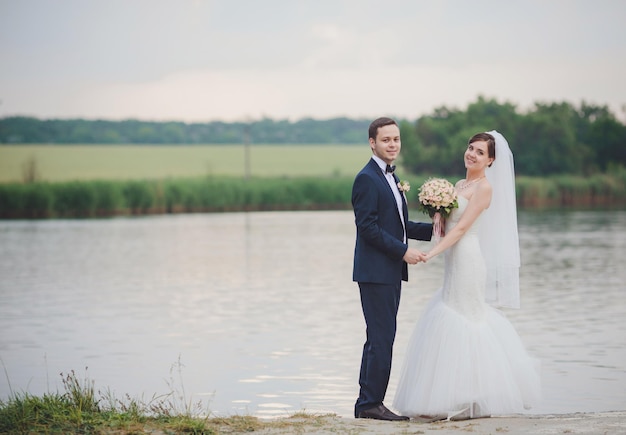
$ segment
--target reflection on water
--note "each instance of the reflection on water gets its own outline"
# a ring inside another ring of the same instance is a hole
[[[295,212],[183,215],[100,220],[0,221],[0,358],[9,376],[0,378],[0,398],[8,397],[10,389],[38,394],[63,389],[59,373],[73,370],[94,380],[98,389],[142,399],[181,388],[196,401],[206,402],[214,414],[282,415],[300,410],[332,412],[349,417],[358,391],[358,373],[364,330],[357,287],[351,280],[354,229],[352,212]],[[626,300],[625,295],[626,211],[581,212],[522,212],[519,219],[522,250],[522,309],[506,311],[532,354],[541,359],[545,401],[530,414],[626,409]],[[391,399],[412,326],[426,302],[440,284],[443,262],[438,258],[428,264],[410,267],[410,281],[404,285],[388,403]],[[426,242],[414,242],[418,248],[428,249]]]

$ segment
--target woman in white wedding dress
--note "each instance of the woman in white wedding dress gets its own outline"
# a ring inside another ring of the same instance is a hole
[[[445,225],[446,236],[427,254],[427,260],[443,252],[445,256],[444,283],[431,300],[417,323],[409,342],[393,405],[400,414],[412,417],[443,419],[462,419],[514,413],[530,407],[540,399],[539,362],[528,355],[516,331],[501,311],[486,303],[487,298],[497,305],[519,307],[519,248],[515,202],[513,159],[506,140],[496,131],[474,135],[470,140],[465,154],[466,178],[456,184],[459,208],[453,210]]]

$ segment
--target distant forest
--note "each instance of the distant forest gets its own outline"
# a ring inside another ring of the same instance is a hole
[[[431,173],[443,175],[457,175],[463,172],[462,153],[470,136],[479,131],[497,130],[506,137],[515,156],[516,172],[523,175],[540,176],[555,174],[587,175],[615,171],[623,171],[626,166],[626,127],[607,107],[582,103],[576,106],[566,102],[550,103],[536,103],[532,109],[521,113],[514,104],[479,97],[464,110],[442,107],[416,120],[399,119],[403,144],[402,164],[414,173]],[[244,144],[367,144],[367,130],[371,120],[342,118],[323,120],[305,119],[294,121],[265,119],[243,123],[208,122],[204,123],[86,120],[43,120],[27,117],[7,117],[0,119],[0,144]]]
[[[354,120],[346,118],[340,118],[325,120],[303,119],[295,122],[267,119],[252,121],[248,123],[238,122],[227,123],[218,121],[205,123],[155,122],[136,120],[115,121],[74,119],[70,120],[44,120],[28,117],[9,117],[0,119],[0,143],[11,144],[25,143],[56,144],[242,144],[247,142],[261,144],[348,144],[367,143],[367,130],[371,120]]]

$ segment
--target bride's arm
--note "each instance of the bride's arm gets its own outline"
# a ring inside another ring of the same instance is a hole
[[[427,261],[454,245],[467,231],[482,212],[482,211],[488,207],[491,199],[492,190],[491,186],[487,181],[479,184],[469,201],[467,206],[456,226],[446,234],[434,248],[426,254],[426,261]]]

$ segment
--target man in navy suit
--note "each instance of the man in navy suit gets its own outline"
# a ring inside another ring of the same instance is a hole
[[[400,416],[387,409],[383,404],[390,376],[393,345],[396,333],[396,321],[401,291],[401,281],[408,281],[408,264],[416,264],[424,259],[424,253],[408,246],[408,239],[431,240],[432,224],[409,221],[405,195],[398,187],[399,178],[394,174],[393,162],[397,159],[401,148],[400,129],[393,119],[382,117],[372,122],[369,128],[369,143],[373,153],[372,158],[356,177],[353,185],[352,198],[357,233],[354,257],[353,280],[358,282],[363,312],[366,324],[366,341],[364,345],[359,379],[360,393],[355,405],[355,417],[385,420],[408,420],[408,417]]]

